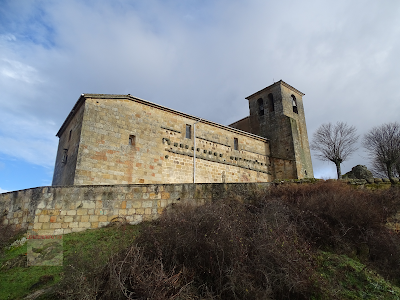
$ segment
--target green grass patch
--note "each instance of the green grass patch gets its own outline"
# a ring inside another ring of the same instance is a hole
[[[124,225],[120,226],[107,227],[64,235],[63,238],[63,255],[64,259],[63,266],[26,266],[26,262],[27,244],[9,249],[2,249],[2,254],[0,260],[0,299],[22,299],[35,291],[57,284],[61,279],[66,265],[75,263],[76,257],[83,259],[89,264],[105,265],[109,256],[113,253],[118,251],[126,247],[133,242],[136,235],[138,234],[140,225]],[[44,295],[39,299],[45,299]],[[19,239],[23,236],[19,234]],[[15,236],[11,241],[15,241]]]
[[[331,296],[326,298],[331,299],[335,294],[337,299],[389,299],[397,300],[400,299],[400,288],[383,279],[379,274],[368,268],[363,264],[345,255],[339,255],[321,251],[318,259],[320,267],[319,271],[328,284],[325,291]]]

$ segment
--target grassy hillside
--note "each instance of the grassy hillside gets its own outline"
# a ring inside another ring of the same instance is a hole
[[[157,220],[136,226],[122,225],[65,235],[63,239],[64,263],[62,267],[25,267],[26,244],[6,250],[3,244],[10,244],[5,230],[1,230],[3,243],[0,279],[0,299],[20,299],[37,291],[45,291],[38,299],[400,299],[400,235],[385,227],[386,219],[400,209],[400,190],[396,188],[376,191],[354,189],[344,184],[329,181],[312,184],[283,185],[253,196],[252,203],[243,203],[240,198],[222,199],[215,203],[197,207],[178,205],[172,207]],[[19,234],[12,239],[22,238]]]

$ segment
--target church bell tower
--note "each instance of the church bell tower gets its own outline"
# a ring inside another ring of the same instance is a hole
[[[300,179],[313,177],[313,171],[303,104],[303,93],[281,80],[247,97],[250,111],[249,122],[250,129],[252,133],[270,139],[271,166],[276,178],[295,178]]]

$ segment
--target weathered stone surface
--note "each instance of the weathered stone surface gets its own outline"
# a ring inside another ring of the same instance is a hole
[[[362,165],[358,165],[354,167],[353,166],[352,170],[343,175],[344,178],[357,179],[373,179],[373,175],[372,175],[371,171],[368,170],[366,166]]]
[[[269,139],[271,171],[273,175],[273,179],[292,179],[313,178],[313,171],[308,139],[304,109],[302,97],[304,94],[294,88],[281,80],[247,97],[249,101],[250,115],[248,120],[245,119],[230,125],[232,126]],[[264,109],[260,113],[260,107]]]
[[[148,183],[180,183],[193,182],[193,156],[196,155],[196,181],[203,183],[246,182],[269,182],[277,178],[300,178],[313,177],[313,173],[302,99],[303,94],[286,83],[280,81],[249,97],[250,116],[229,127],[198,118],[128,95],[110,95],[86,94],[81,96],[57,134],[60,137],[53,180],[53,185],[88,185]],[[266,112],[262,117],[258,114],[257,100],[267,99],[271,94],[274,98],[275,110]],[[104,199],[113,200],[132,199],[136,194],[117,193],[113,195],[105,195],[94,200]],[[88,188],[76,196],[83,201],[83,208],[95,208],[90,204],[85,202],[92,191]],[[161,199],[160,191],[147,191],[150,199]],[[49,194],[49,198],[61,196],[57,194]],[[197,120],[195,138],[193,127]],[[188,127],[189,135],[185,134]]]
[[[180,183],[193,181],[193,154],[194,150],[193,125],[197,118],[127,95],[99,95],[87,94],[80,98],[77,105],[64,123],[58,134],[60,138],[54,175],[53,185],[88,185],[146,183]],[[196,182],[266,182],[271,181],[268,141],[264,138],[257,136],[226,126],[204,120],[196,124]],[[110,200],[116,199],[120,200],[132,198],[133,194],[117,193],[113,195],[104,195]],[[91,192],[90,188],[78,196],[84,201],[83,208],[92,208],[86,201]],[[150,199],[161,199],[161,190],[147,192]],[[186,125],[192,126],[190,137],[186,137]],[[238,139],[238,150],[234,149],[234,138]]]
[[[2,223],[37,230],[48,230],[52,233],[57,234],[69,232],[74,232],[78,230],[103,226],[116,219],[125,219],[133,225],[144,220],[151,220],[158,217],[170,204],[182,202],[198,205],[232,196],[240,197],[245,201],[251,201],[250,197],[255,192],[269,188],[272,183],[239,183],[237,184],[180,184],[160,185],[156,184],[144,185],[90,186],[90,193],[85,193],[89,186],[51,187],[46,188],[46,193],[36,193],[44,188],[33,188],[29,193],[25,190],[0,194],[0,211],[8,211],[3,217]],[[58,196],[45,205],[46,209],[38,209],[39,204],[43,203],[49,193],[57,191]],[[138,196],[134,199],[127,199],[124,195],[136,189]],[[99,195],[103,195],[106,189],[108,195],[120,195],[120,197],[110,197],[114,200],[108,200],[108,196],[99,201]],[[71,195],[85,194],[84,202],[78,197],[74,201]],[[82,208],[87,207],[100,207],[98,208]]]

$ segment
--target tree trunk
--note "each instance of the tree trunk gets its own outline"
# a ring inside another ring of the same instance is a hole
[[[335,162],[336,167],[337,171],[337,179],[341,179],[342,178],[341,173],[341,169],[340,162]]]
[[[395,184],[395,181],[393,179],[392,168],[392,164],[388,163],[386,164],[387,168],[388,179],[390,180],[391,184]]]

